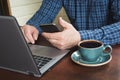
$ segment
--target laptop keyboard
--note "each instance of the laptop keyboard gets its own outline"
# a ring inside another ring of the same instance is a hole
[[[41,56],[33,55],[33,59],[34,58],[37,65],[39,69],[52,60],[52,58],[45,57]]]

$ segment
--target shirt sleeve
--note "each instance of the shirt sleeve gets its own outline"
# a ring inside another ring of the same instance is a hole
[[[79,31],[79,32],[81,36],[82,40],[89,39],[94,39],[99,40],[105,43],[105,44],[109,44],[113,45],[116,44],[120,44],[120,7],[119,3],[120,5],[120,0],[114,0],[111,7],[111,12],[113,20],[114,23],[113,23],[109,25],[104,26],[99,29],[89,30],[85,30]]]
[[[42,24],[45,24],[52,23],[55,17],[58,13],[62,7],[62,1],[60,0],[43,0],[41,7],[39,9],[33,16],[26,24],[31,25],[36,27],[39,31],[40,33],[42,31],[39,26]]]
[[[120,44],[120,22],[116,23],[115,23],[111,25],[105,26],[100,29],[90,30],[85,30],[79,31],[81,36],[82,40],[89,39],[94,39],[99,40],[106,44],[111,44],[112,45],[116,44]]]

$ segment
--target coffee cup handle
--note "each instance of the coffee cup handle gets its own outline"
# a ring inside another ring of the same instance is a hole
[[[109,45],[105,45],[103,49],[103,56],[110,55],[112,52],[112,47]]]

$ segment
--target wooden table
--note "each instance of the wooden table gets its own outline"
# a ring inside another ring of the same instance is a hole
[[[120,80],[120,45],[115,45],[114,47],[113,45],[112,60],[109,64],[99,67],[92,68],[88,67],[84,67],[74,63],[71,59],[71,55],[74,50],[72,51],[65,57],[53,67],[52,68],[52,69],[46,72],[41,78],[37,78],[35,77],[22,74],[6,70],[0,69],[0,80]],[[44,44],[44,41],[40,41],[40,43]]]

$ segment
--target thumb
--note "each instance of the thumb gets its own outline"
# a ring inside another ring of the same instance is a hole
[[[61,18],[63,17],[59,17],[58,21],[59,25],[63,27],[65,29],[70,27],[72,25],[66,21]]]

